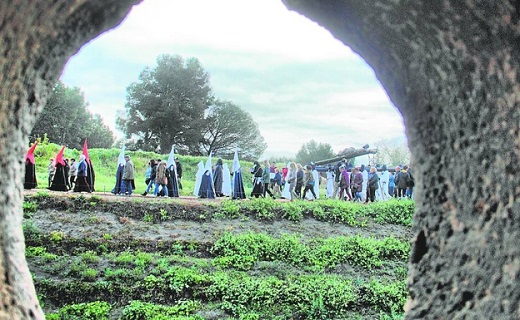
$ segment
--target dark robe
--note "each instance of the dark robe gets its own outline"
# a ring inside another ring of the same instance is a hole
[[[111,193],[115,194],[119,194],[121,190],[122,177],[123,175],[124,165],[118,165],[116,173],[116,179],[115,186],[111,192]]]
[[[215,199],[215,195],[213,187],[213,182],[211,172],[212,171],[206,170],[202,177],[198,195],[201,198]]]
[[[87,181],[89,185],[91,191],[94,192],[95,190],[94,186],[95,184],[95,173],[92,164],[91,160],[89,159],[88,161],[84,161],[86,162],[87,170]]]
[[[37,187],[36,169],[34,164],[28,159],[26,159],[25,164],[25,172],[24,189],[32,189]]]
[[[175,170],[173,166],[174,165],[172,165],[169,170],[168,185],[167,183],[168,191],[168,196],[171,197],[179,197],[179,191],[178,182]]]
[[[60,163],[57,163],[55,169],[55,173],[51,183],[50,190],[59,191],[68,191],[67,182],[68,177],[68,173],[65,167],[65,166]]]
[[[263,171],[261,167],[258,165],[254,167],[253,167],[252,171],[253,175],[253,188],[251,194],[252,198],[254,196],[258,198],[259,197],[263,195],[263,192],[264,186],[262,182]]]
[[[239,170],[233,174],[233,186],[232,199],[244,199],[246,198],[243,181],[242,179],[242,175],[240,170]]]
[[[222,197],[223,195],[222,191],[223,179],[223,170],[222,165],[217,163],[217,164],[213,173],[213,182],[215,191],[215,195],[218,197]]]
[[[75,185],[74,192],[89,192],[89,194],[92,190],[91,187],[89,183],[88,172],[88,166],[86,161],[82,161],[78,163],[78,168],[76,181]]]
[[[176,167],[178,179],[178,184],[179,190],[182,190],[182,182],[181,184],[182,178],[182,173],[183,169],[182,168],[182,164],[180,162],[176,162]]]

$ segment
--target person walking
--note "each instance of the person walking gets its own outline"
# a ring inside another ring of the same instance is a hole
[[[175,158],[176,170],[177,174],[177,178],[179,190],[182,190],[182,176],[183,170],[182,165],[179,159],[180,158]]]
[[[334,188],[335,177],[334,168],[331,166],[330,165],[327,169],[326,176],[326,198],[328,199],[333,198]]]
[[[316,183],[313,172],[313,169],[311,165],[307,165],[304,177],[304,181],[305,187],[303,191],[302,199],[305,199],[306,194],[308,190],[310,190],[314,198],[314,200],[317,199],[316,194],[314,190],[315,183]]]
[[[408,167],[405,165],[402,170],[400,170],[397,174],[395,179],[395,183],[397,187],[397,198],[404,198],[406,195],[406,191],[409,184],[409,175],[407,171]]]
[[[134,186],[134,166],[132,161],[131,160],[129,155],[125,155],[125,165],[123,171],[122,179],[121,190],[120,194],[122,195],[131,196]]]
[[[263,183],[262,185],[263,170],[258,161],[255,161],[253,167],[252,166],[251,172],[253,175],[253,188],[251,193],[251,197],[254,197],[259,198],[263,193]]]
[[[55,163],[54,158],[50,158],[49,160],[48,169],[48,187],[50,188],[52,180],[53,180],[55,172]]]
[[[297,198],[297,196],[295,192],[296,182],[297,176],[296,178],[297,172],[297,167],[295,162],[291,162],[289,165],[288,175],[287,173],[286,181],[289,185],[290,202]]]
[[[168,171],[166,167],[166,162],[161,160],[159,164],[158,164],[156,173],[155,182],[154,196],[158,196],[160,191],[163,191],[165,197],[168,197]]]
[[[273,194],[270,189],[271,180],[270,165],[268,160],[264,160],[264,165],[262,179],[264,188],[263,189],[263,197],[265,198],[267,193],[268,194],[274,199],[275,198]]]
[[[77,176],[77,172],[78,170],[77,165],[74,158],[71,158],[70,161],[69,181],[70,189],[68,190],[70,190],[74,189]]]
[[[331,198],[334,199],[336,199],[337,194],[340,187],[341,171],[340,167],[345,165],[340,161],[334,167],[334,179],[333,190]]]
[[[213,173],[213,183],[216,197],[222,197],[224,196],[223,191],[223,159],[219,158],[214,168]]]
[[[274,182],[273,191],[273,195],[276,197],[277,194],[281,199],[282,195],[281,191],[282,181],[282,176],[278,168],[276,168],[275,171]]]
[[[150,190],[153,190],[153,186],[155,185],[155,181],[157,172],[157,164],[155,159],[151,159],[149,163],[150,163],[150,168],[151,168],[150,172],[150,176],[144,181],[147,182],[147,187],[142,195],[143,196],[147,196],[148,192],[150,192]]]
[[[375,201],[376,193],[376,191],[379,187],[379,177],[377,173],[377,169],[375,167],[371,167],[370,169],[370,173],[369,178],[367,185],[367,196],[366,203]]]
[[[363,175],[360,171],[360,167],[355,167],[352,172],[353,179],[351,181],[351,187],[352,193],[354,197],[354,201],[358,201],[361,202],[363,201],[362,192],[363,179]]]
[[[296,180],[295,193],[298,197],[298,198],[302,198],[302,189],[304,186],[304,180],[305,174],[303,168],[303,166],[299,163],[295,166],[297,166]]]
[[[395,173],[393,172],[391,172],[389,176],[388,191],[389,196],[391,197],[395,197],[394,191],[395,187]]]
[[[340,166],[341,173],[340,182],[340,186],[339,199],[342,200],[346,200],[348,196],[349,201],[352,201],[352,196],[350,190],[350,174],[349,174],[345,165],[341,165],[343,166]]]
[[[91,193],[92,190],[89,183],[87,179],[88,175],[86,160],[86,159],[85,155],[81,154],[79,158],[79,161],[77,167],[77,177],[75,183],[74,192],[86,192]]]

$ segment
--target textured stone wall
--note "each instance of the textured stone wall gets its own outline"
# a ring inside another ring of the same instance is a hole
[[[417,179],[417,206],[414,224],[416,236],[413,247],[408,280],[411,298],[406,305],[408,318],[454,319],[520,319],[520,287],[517,282],[520,275],[520,165],[518,160],[520,153],[520,74],[519,63],[520,35],[519,14],[520,1],[377,1],[331,1],[283,0],[287,6],[304,14],[330,30],[335,37],[350,46],[370,64],[392,100],[403,115]]]
[[[22,202],[23,158],[28,146],[28,134],[35,121],[36,114],[41,110],[52,87],[59,76],[68,58],[73,54],[85,43],[106,30],[120,23],[136,0],[105,0],[101,1],[67,0],[44,1],[26,0],[2,0],[0,4],[0,171],[1,175],[0,184],[0,319],[45,319],[39,306],[24,255],[25,247],[22,230]]]

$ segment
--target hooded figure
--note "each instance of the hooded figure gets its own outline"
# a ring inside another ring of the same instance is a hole
[[[199,197],[202,198],[214,199],[215,197],[215,191],[213,183],[212,165],[211,154],[210,154],[206,163],[206,165],[204,169],[204,172],[202,176],[198,194]]]
[[[89,156],[87,143],[87,139],[85,139],[83,148],[82,153],[85,157],[85,163],[87,167],[87,182],[89,186],[91,192],[95,191],[94,187],[95,181],[95,174],[90,157]]]
[[[195,176],[196,178],[194,186],[194,195],[197,196],[199,195],[200,183],[201,185],[202,177],[203,175],[205,170],[203,161],[200,161],[198,164],[198,170]]]
[[[233,184],[232,199],[245,199],[246,197],[242,178],[241,167],[238,157],[238,148],[236,148],[234,157],[232,171],[233,169]]]
[[[384,201],[390,199],[390,196],[388,191],[389,181],[389,175],[390,177],[386,164],[381,167],[381,171],[376,172],[379,176],[379,187],[376,191],[376,200],[380,200]]]
[[[50,190],[59,191],[68,191],[67,180],[68,182],[68,173],[66,169],[66,164],[63,157],[63,153],[66,146],[63,146],[56,156],[55,161],[55,173],[49,188]]]
[[[24,189],[32,189],[37,187],[37,181],[35,167],[35,163],[34,152],[36,147],[38,143],[38,139],[29,149],[25,157],[25,172]]]
[[[174,146],[172,145],[171,151],[168,158],[166,165],[167,170],[169,171],[167,188],[168,188],[168,196],[171,197],[179,197],[179,188],[177,176],[177,167],[175,161],[175,159]]]
[[[360,172],[362,173],[363,177],[362,189],[362,193],[363,201],[366,201],[367,197],[367,191],[368,175],[368,171],[365,165],[361,165]]]
[[[91,187],[89,183],[88,175],[89,175],[88,171],[88,167],[85,154],[81,154],[77,165],[77,176],[75,185],[74,192],[89,192],[89,194],[92,190]]]
[[[223,165],[223,177],[222,192],[224,196],[231,196],[231,192],[232,188],[231,183],[230,171],[228,166],[225,162]]]
[[[121,186],[123,173],[125,164],[126,164],[125,157],[125,146],[123,145],[121,149],[120,153],[118,157],[118,165],[116,171],[116,180],[115,185],[111,192],[111,193],[115,194],[119,194],[121,190]]]
[[[224,195],[222,191],[223,183],[223,163],[222,159],[218,158],[215,168],[213,171],[213,183],[216,197],[223,197]]]
[[[255,197],[258,198],[262,196],[263,194],[263,181],[262,183],[263,170],[258,161],[254,161],[254,164],[251,170],[251,172],[253,175],[252,181],[253,183],[253,188],[251,193],[251,197]]]

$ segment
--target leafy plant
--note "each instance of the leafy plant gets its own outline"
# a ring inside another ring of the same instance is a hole
[[[160,219],[163,221],[169,220],[170,217],[169,216],[167,210],[166,210],[162,208],[160,210]]]
[[[28,202],[24,201],[23,204],[23,208],[24,218],[27,219],[31,218],[33,213],[35,213],[38,209],[38,205],[34,202]]]
[[[111,309],[111,305],[106,302],[102,301],[94,301],[96,302],[83,303],[67,305],[59,309],[56,319],[81,320],[109,320],[109,313]],[[49,319],[49,316],[46,317]]]
[[[64,232],[62,231],[52,231],[50,234],[50,240],[54,242],[59,242],[63,240],[66,236]]]
[[[154,218],[152,214],[146,213],[145,215],[144,213],[143,220],[143,221],[151,223],[154,222]]]
[[[192,300],[182,300],[173,306],[168,306],[143,302],[141,301],[131,301],[130,304],[123,308],[122,314],[119,320],[146,320],[151,319],[158,320],[177,319],[176,316],[187,316],[194,313],[200,306],[200,302]],[[192,317],[189,319],[198,320],[202,320],[202,317]]]

